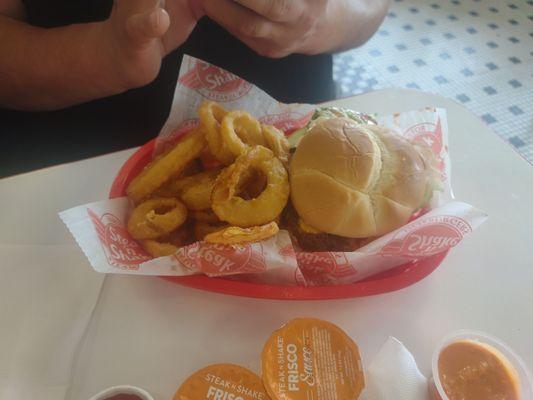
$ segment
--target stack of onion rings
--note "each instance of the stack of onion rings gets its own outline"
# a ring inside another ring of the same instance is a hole
[[[173,148],[153,160],[132,180],[127,189],[127,194],[136,206],[129,218],[127,228],[133,238],[137,240],[148,253],[155,257],[172,255],[181,247],[195,240],[205,240],[213,243],[233,245],[263,240],[276,234],[279,229],[277,223],[289,197],[288,173],[285,167],[289,156],[289,145],[282,132],[271,126],[262,124],[248,113],[243,111],[227,111],[215,102],[203,102],[199,109],[200,125],[176,144]]]

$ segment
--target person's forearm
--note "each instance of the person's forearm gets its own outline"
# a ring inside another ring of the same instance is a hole
[[[115,94],[127,89],[121,84],[119,72],[113,62],[112,47],[104,39],[105,22],[80,24],[48,29],[34,27],[22,22],[0,15],[0,107],[25,110],[46,110],[62,108],[86,101]]]
[[[312,46],[316,52],[335,52],[344,51],[362,45],[374,34],[381,24],[385,16],[389,6],[390,0],[338,0],[331,3],[330,8],[324,21],[324,26],[316,36],[316,43]],[[332,34],[326,35],[322,32],[329,32]]]

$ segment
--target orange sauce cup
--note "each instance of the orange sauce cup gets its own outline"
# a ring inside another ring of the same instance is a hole
[[[328,400],[332,399],[347,400],[357,400],[364,387],[364,376],[358,347],[349,336],[334,324],[314,318],[298,318],[290,321],[271,335],[264,347],[262,355],[262,372],[265,389],[273,400]]]
[[[435,352],[432,361],[432,370],[433,376],[429,384],[429,391],[432,400],[533,400],[533,386],[530,373],[524,363],[508,346],[497,339],[481,332],[463,330],[452,334],[445,338]]]

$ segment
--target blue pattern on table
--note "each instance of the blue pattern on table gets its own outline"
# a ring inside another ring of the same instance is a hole
[[[335,55],[334,76],[338,86],[338,96],[342,97],[387,87],[401,87],[434,92],[455,99],[476,114],[529,161],[533,163],[533,0],[509,0],[504,2],[497,0],[395,0],[377,34],[361,48]]]

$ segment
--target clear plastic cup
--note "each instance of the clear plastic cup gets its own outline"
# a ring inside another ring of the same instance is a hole
[[[441,351],[447,346],[457,341],[468,340],[488,345],[499,351],[509,362],[515,369],[519,377],[520,382],[520,400],[533,400],[533,380],[531,374],[522,359],[507,345],[498,339],[480,331],[468,330],[461,330],[452,333],[445,337],[441,342],[434,353],[432,359],[432,377],[429,382],[429,392],[433,400],[450,400],[446,394],[441,384],[438,368],[438,362]]]

